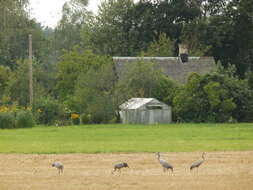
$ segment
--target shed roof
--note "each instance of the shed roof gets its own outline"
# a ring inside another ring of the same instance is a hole
[[[119,108],[122,109],[137,109],[146,104],[152,101],[159,103],[160,103],[157,99],[153,98],[132,98],[130,99],[126,102],[120,105]]]

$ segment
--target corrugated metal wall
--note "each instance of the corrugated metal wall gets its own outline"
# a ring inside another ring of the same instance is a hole
[[[127,124],[154,124],[158,123],[163,124],[171,123],[172,121],[172,115],[170,107],[168,108],[170,109],[164,109],[158,110],[160,109],[150,110],[121,110],[120,113],[122,119],[122,123]]]

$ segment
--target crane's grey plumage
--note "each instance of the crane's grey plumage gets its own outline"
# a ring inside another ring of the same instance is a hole
[[[158,152],[157,154],[156,152],[157,158],[159,162],[163,168],[164,172],[167,170],[168,172],[169,168],[173,174],[173,166],[166,161],[160,158],[160,153]]]
[[[58,169],[58,173],[60,174],[64,172],[63,171],[64,167],[62,163],[58,162],[54,162],[52,165],[52,167],[54,167]]]
[[[196,161],[190,166],[190,168],[191,172],[194,168],[199,168],[200,165],[203,164],[204,160],[205,162],[205,158],[204,155],[205,157],[205,152],[203,152],[202,155],[202,160]]]
[[[114,173],[117,169],[120,173],[121,168],[128,167],[129,168],[128,164],[124,162],[123,163],[119,163],[114,165],[114,170],[111,172]]]

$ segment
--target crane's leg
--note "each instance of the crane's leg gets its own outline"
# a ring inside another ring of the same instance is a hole
[[[114,169],[111,173],[111,175],[112,173],[113,175],[116,170],[116,168],[114,168]]]

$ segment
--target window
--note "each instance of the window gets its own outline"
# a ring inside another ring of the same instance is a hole
[[[148,105],[145,107],[149,110],[162,110],[162,106],[160,105]]]

